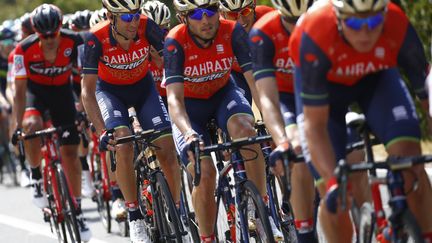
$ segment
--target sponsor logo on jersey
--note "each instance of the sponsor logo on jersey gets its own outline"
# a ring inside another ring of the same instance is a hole
[[[367,74],[376,72],[380,70],[388,69],[389,67],[388,65],[380,64],[375,64],[371,61],[367,62],[360,62],[345,66],[336,68],[336,75],[339,76],[363,76]]]
[[[72,49],[70,48],[66,48],[64,52],[64,56],[67,57],[69,57],[72,53]]]
[[[16,72],[20,72],[19,71],[24,68],[24,59],[23,55],[15,55],[14,58],[14,67]]]
[[[225,52],[224,51],[224,47],[223,44],[217,44],[216,46],[216,50],[218,54],[221,53]]]
[[[55,77],[63,74],[71,70],[72,68],[72,63],[69,64],[65,66],[53,66],[45,67],[45,66],[43,62],[42,63],[38,62],[40,63],[31,63],[30,66],[30,70],[33,74],[34,73],[50,77]]]
[[[229,72],[232,66],[233,61],[233,57],[229,57],[227,58],[223,58],[219,60],[209,61],[191,66],[185,67],[184,71],[185,79],[192,82],[203,82],[217,79],[222,77]]]
[[[278,58],[275,63],[275,65],[277,69],[278,72],[288,73],[290,74],[294,72],[294,68],[295,66],[294,62],[291,57],[288,57],[288,59],[284,58]]]
[[[120,54],[116,55],[104,55],[102,58],[106,65],[110,64],[114,67],[119,64],[124,65],[128,65],[141,61],[142,64],[142,60],[147,58],[149,50],[148,46],[133,51],[129,53]],[[126,68],[118,68],[121,69],[128,69]]]

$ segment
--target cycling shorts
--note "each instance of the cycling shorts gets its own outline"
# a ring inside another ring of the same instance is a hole
[[[148,73],[145,78],[133,84],[127,85],[116,85],[98,80],[96,90],[96,97],[106,128],[111,129],[121,127],[129,127],[130,123],[128,108],[134,107],[137,114],[138,121],[144,130],[152,129],[159,130],[167,128],[171,126],[167,110],[155,87],[154,82],[151,75]]]
[[[250,104],[252,105],[252,95],[248,84],[247,81],[244,76],[243,73],[237,72],[232,70],[231,73],[231,77],[242,93],[243,95],[249,103]]]
[[[67,126],[75,124],[76,110],[72,90],[69,83],[59,86],[43,85],[32,82],[28,82],[28,86],[26,94],[26,111],[23,117],[28,117],[32,115],[38,115],[44,117],[45,119],[47,110],[49,113],[49,117],[51,118],[53,126]],[[59,140],[60,145],[75,145],[79,144],[79,139],[78,132],[75,126],[71,126],[70,128],[65,129]]]
[[[419,122],[413,100],[404,82],[396,69],[392,68],[365,77],[355,85],[351,86],[347,86],[329,82],[328,88],[330,111],[328,123],[328,130],[331,141],[336,157],[336,161],[346,157],[346,146],[348,138],[345,118],[349,105],[354,102],[358,103],[366,118],[366,121],[372,132],[386,147],[401,140],[419,141],[421,137]],[[301,79],[300,74],[296,71],[296,94],[300,94],[301,86]],[[297,111],[302,114],[302,107],[300,95],[296,95]],[[306,143],[303,143],[303,150],[307,149]],[[301,114],[297,120],[303,122]],[[304,132],[300,131],[301,136],[304,136]],[[305,158],[310,161],[310,155]],[[305,137],[301,139],[305,142]]]
[[[217,125],[228,135],[227,124],[230,118],[233,116],[241,114],[249,115],[253,117],[253,113],[250,105],[236,85],[231,81],[221,89],[208,99],[201,99],[185,98],[185,104],[187,113],[194,131],[201,135],[205,145],[210,145],[210,136],[206,128],[208,123],[213,119],[216,119]],[[182,161],[186,164],[188,163],[188,159],[183,155],[186,153],[181,153],[185,147],[185,141],[183,136],[179,130],[173,125],[173,136],[177,150],[181,156]]]

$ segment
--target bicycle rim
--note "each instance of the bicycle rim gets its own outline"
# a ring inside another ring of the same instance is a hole
[[[157,225],[160,227],[159,229],[162,234],[163,239],[168,242],[182,242],[182,237],[180,227],[181,224],[179,215],[173,200],[172,196],[165,178],[162,173],[156,173],[156,193],[153,194],[159,203],[158,206],[158,211],[156,217],[161,217],[161,225]]]
[[[243,188],[243,193],[240,205],[239,206],[239,213],[243,214],[244,219],[248,220],[248,213],[255,211],[254,215],[255,215],[256,230],[250,230],[252,229],[247,230],[249,238],[255,238],[257,242],[266,242],[273,243],[275,242],[271,228],[269,220],[269,216],[266,208],[261,196],[258,191],[256,187],[253,183],[249,181],[245,181],[242,186]],[[243,229],[248,227],[248,225],[242,227]],[[240,234],[240,232],[236,232],[236,234]]]
[[[195,213],[190,211],[191,205],[193,208],[189,199],[191,199],[191,190],[189,189],[189,185],[186,185],[185,181],[185,177],[184,173],[188,173],[186,171],[182,170],[181,179],[181,184],[182,182],[181,189],[181,209],[182,215],[181,219],[185,224],[188,228],[189,229],[183,229],[188,231],[191,243],[192,242],[200,242],[199,228],[195,219]]]
[[[81,242],[79,230],[77,221],[76,216],[77,214],[74,202],[72,198],[70,193],[69,188],[66,177],[63,170],[60,165],[57,165],[57,176],[56,176],[59,181],[59,191],[61,195],[62,206],[63,208],[64,222],[66,226],[67,234],[64,238],[66,243],[69,239],[71,243],[77,243]]]
[[[111,233],[111,222],[110,205],[109,200],[105,200],[104,195],[103,189],[101,188],[97,188],[96,191],[96,197],[97,209],[101,219],[103,225],[107,232],[107,233]]]
[[[359,226],[358,224],[359,230],[359,235],[358,237],[359,243],[371,243],[373,238],[375,238],[374,233],[376,220],[375,219],[375,214],[373,210],[372,205],[367,203],[364,203],[359,212]]]
[[[63,243],[63,238],[66,233],[64,222],[65,221],[59,222],[59,213],[57,208],[55,204],[55,198],[51,184],[52,183],[49,183],[47,188],[48,202],[48,206],[49,212],[44,212],[44,217],[45,216],[49,217],[49,221],[51,228],[52,233],[54,233],[57,237],[59,243]],[[50,180],[52,179],[51,177]]]

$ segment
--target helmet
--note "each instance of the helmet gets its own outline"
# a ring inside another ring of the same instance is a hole
[[[142,14],[143,14],[150,18],[158,25],[167,25],[170,23],[170,19],[171,15],[169,8],[163,3],[157,0],[153,1],[149,1],[144,4],[141,10]]]
[[[62,25],[62,15],[61,11],[57,6],[50,4],[43,4],[34,9],[32,16],[32,24],[35,31],[42,34],[50,34],[54,33],[59,30]]]
[[[333,5],[339,12],[344,13],[354,13],[352,14],[358,13],[383,10],[387,5],[389,1],[390,0],[332,0]]]
[[[179,13],[182,13],[190,11],[200,7],[204,7],[210,5],[214,5],[219,3],[219,0],[173,0],[174,5],[176,9]]]
[[[102,3],[105,8],[109,11],[113,13],[125,13],[134,11],[140,9],[143,2],[143,0],[102,0]]]
[[[272,0],[272,3],[277,10],[285,17],[290,18],[299,18],[302,14],[306,12],[309,7],[311,6],[314,1],[315,0]]]
[[[14,40],[14,39],[16,35],[16,33],[9,28],[8,27],[0,26],[0,41],[7,40]]]
[[[105,20],[107,20],[107,10],[104,8],[102,8],[102,9],[94,11],[90,19],[89,23],[90,27],[92,27],[96,25],[96,24]]]
[[[225,12],[236,11],[240,10],[248,6],[253,5],[255,4],[254,0],[220,0],[220,9]]]
[[[34,32],[33,28],[32,27],[31,19],[31,15],[30,13],[26,13],[20,18],[21,22],[21,28],[22,32],[26,33],[27,34],[33,34]]]
[[[70,21],[69,24],[69,29],[78,31],[87,30],[90,28],[89,22],[92,15],[92,12],[88,10],[83,10],[85,11],[78,11],[72,16]]]

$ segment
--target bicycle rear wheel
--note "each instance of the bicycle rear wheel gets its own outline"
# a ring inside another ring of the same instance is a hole
[[[164,176],[161,172],[157,172],[155,175],[156,180],[154,186],[155,184],[155,190],[156,191],[152,192],[153,196],[153,206],[154,208],[158,231],[160,232],[161,240],[163,242],[182,242],[182,228],[180,219],[179,214],[172,198],[172,196],[167,183]]]
[[[64,218],[64,222],[66,227],[67,233],[64,237],[65,242],[69,242],[68,239],[72,243],[80,243],[81,241],[76,215],[77,216],[76,206],[69,190],[69,187],[66,176],[60,164],[58,162],[56,165],[57,168],[56,173],[56,177],[58,181],[58,185],[59,185],[58,189],[61,196],[62,211]]]
[[[249,239],[254,238],[257,240],[255,241],[273,243],[275,242],[274,238],[270,224],[269,218],[268,211],[258,190],[254,184],[250,181],[245,181],[242,185],[242,192],[243,190],[241,201],[238,207],[238,213],[242,215],[243,219],[246,219],[246,225],[241,226],[244,231],[245,227],[248,234]],[[247,221],[251,213],[254,214],[254,218],[256,219],[256,228],[252,229],[248,228]],[[242,232],[236,232],[236,234],[240,234]],[[246,235],[243,232],[242,235]]]

